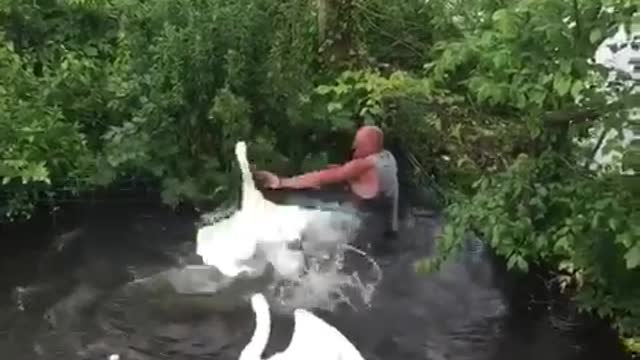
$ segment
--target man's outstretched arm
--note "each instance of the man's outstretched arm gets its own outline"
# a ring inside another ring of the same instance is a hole
[[[307,188],[316,188],[323,185],[347,182],[358,177],[375,166],[374,162],[371,159],[366,158],[362,159],[354,159],[340,166],[331,167],[327,169],[311,172],[291,178],[284,178],[280,179],[279,187],[284,188],[300,189]]]

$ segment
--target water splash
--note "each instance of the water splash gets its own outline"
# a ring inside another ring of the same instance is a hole
[[[268,266],[279,269],[265,289],[275,301],[276,308],[283,311],[291,311],[296,308],[318,308],[332,311],[340,304],[346,304],[355,309],[369,304],[377,284],[382,280],[382,271],[376,262],[365,252],[350,245],[361,223],[356,213],[336,211],[322,213],[314,218],[304,230],[299,243],[264,243],[256,245],[256,252],[251,261],[244,261],[256,271],[252,273],[246,272],[233,277],[218,276],[217,278],[211,276],[211,267],[203,266],[190,266],[180,269],[172,269],[169,280],[178,292],[187,294],[192,293],[222,291],[230,282],[241,277],[251,277],[262,273]],[[348,266],[344,265],[349,253],[355,254],[360,259],[351,259]],[[296,266],[301,263],[299,270],[295,268],[285,269],[292,264]],[[208,218],[219,216],[211,213]]]
[[[214,266],[228,278],[241,276],[258,277],[263,275],[266,268],[271,267],[275,270],[275,278],[270,288],[284,308],[318,308],[333,309],[337,304],[346,303],[354,307],[352,300],[356,293],[365,305],[369,303],[375,287],[381,278],[381,270],[367,254],[347,245],[353,240],[361,223],[357,213],[353,211],[336,209],[331,211],[305,208],[294,205],[279,205],[267,200],[255,186],[246,155],[246,144],[240,141],[236,146],[236,156],[242,172],[242,198],[240,208],[226,218],[213,214],[205,217],[214,220],[213,224],[200,228],[197,239],[197,253],[201,255],[205,264]],[[352,251],[365,258],[367,265],[375,274],[372,281],[364,280],[368,278],[362,271],[344,272],[345,251]]]
[[[303,231],[307,226],[320,211],[301,208],[297,206],[279,205],[265,199],[261,192],[256,188],[248,162],[245,142],[238,142],[235,149],[236,155],[242,174],[242,189],[241,208],[231,216],[210,226],[203,227],[198,231],[196,252],[201,255],[205,263],[216,267],[227,276],[234,277],[242,273],[247,273],[257,276],[261,273],[258,269],[247,264],[247,262],[255,259],[259,253],[259,247],[263,247],[263,253],[272,257],[266,259],[274,266],[279,274],[285,276],[294,276],[302,270],[303,260],[301,254],[291,250],[289,244],[300,240]]]

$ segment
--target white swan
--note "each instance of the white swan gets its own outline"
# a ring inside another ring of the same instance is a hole
[[[301,252],[290,251],[287,247],[287,243],[299,240],[305,228],[312,219],[316,210],[308,210],[295,206],[279,205],[265,199],[261,192],[256,188],[247,158],[247,150],[246,143],[241,141],[236,144],[235,152],[242,174],[242,196],[240,210],[230,217],[212,225],[199,229],[197,237],[196,253],[202,257],[205,264],[216,266],[225,276],[234,277],[243,272],[262,272],[246,263],[254,257],[258,245],[262,245],[269,260],[281,275],[294,276],[300,272],[304,262]]]
[[[297,206],[291,205],[280,205],[272,202],[265,199],[262,193],[256,188],[247,157],[247,150],[245,141],[236,143],[236,155],[242,174],[242,194],[241,211],[245,217],[252,219],[253,228],[260,230],[256,234],[260,241],[265,242],[278,242],[298,240],[302,232],[311,219],[310,215],[318,211],[303,209]]]
[[[302,309],[296,309],[294,313],[295,321],[294,332],[289,345],[283,352],[277,353],[266,360],[364,360],[361,354],[351,342],[338,330],[310,312]],[[258,293],[253,295],[251,299],[252,307],[256,317],[256,324],[254,333],[251,339],[239,356],[239,360],[263,360],[262,355],[267,344],[270,332],[270,319],[269,306],[264,296]]]

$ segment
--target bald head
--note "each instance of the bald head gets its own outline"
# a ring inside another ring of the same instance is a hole
[[[362,158],[379,152],[383,150],[384,142],[384,135],[381,129],[377,126],[367,125],[359,128],[355,136],[353,144],[354,152],[354,158]]]

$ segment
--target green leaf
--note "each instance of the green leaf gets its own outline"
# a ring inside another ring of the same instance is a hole
[[[342,103],[336,102],[330,102],[327,106],[328,111],[331,112],[335,112],[339,110],[343,109],[343,107]]]
[[[573,84],[571,88],[571,95],[575,98],[577,98],[580,94],[584,87],[584,83],[582,81],[578,80],[576,80]]]
[[[350,91],[351,87],[348,85],[344,84],[340,83],[342,84],[339,84],[333,88],[334,92],[339,95],[346,94]]]
[[[563,271],[567,271],[571,273],[573,272],[575,268],[575,264],[571,261],[567,260],[563,260],[559,262],[558,266],[558,270]]]
[[[528,271],[528,263],[521,255],[517,254],[512,254],[509,258],[507,262],[507,267],[510,269],[516,268],[521,271],[526,272]]]
[[[92,46],[88,46],[84,48],[84,50],[85,54],[91,57],[94,57],[98,55],[98,52],[96,48]]]
[[[492,20],[497,22],[500,21],[506,17],[508,13],[507,14],[507,10],[503,9],[502,9],[495,11],[492,15]]]
[[[638,243],[628,251],[627,252],[624,257],[626,261],[626,265],[628,269],[633,269],[639,266],[640,266],[640,243]]]
[[[632,233],[628,232],[626,232],[616,236],[616,243],[621,244],[626,247],[629,248],[632,246],[633,242],[633,237]]]
[[[590,32],[589,39],[592,44],[595,44],[601,40],[603,35],[602,30],[599,28],[595,28]]]
[[[544,91],[535,90],[530,92],[529,91],[529,95],[530,101],[541,107],[544,103],[545,100],[548,94]]]
[[[522,271],[524,272],[528,272],[529,268],[529,265],[527,261],[522,257],[518,257],[516,263],[517,267]]]
[[[317,87],[316,86],[315,92],[321,95],[325,95],[328,94],[333,91],[333,87],[326,85],[321,85]]]
[[[558,239],[554,245],[554,251],[559,252],[564,251],[568,251],[570,248],[570,244],[569,240],[570,240],[568,236],[563,236]]]
[[[554,80],[554,88],[557,93],[561,96],[564,96],[570,91],[572,83],[571,82],[571,78],[567,77],[563,75],[557,75]]]
[[[29,182],[44,182],[48,184],[50,183],[49,175],[49,171],[46,167],[44,162],[34,164],[30,164],[24,171],[22,176],[24,185]]]
[[[573,64],[571,60],[561,60],[560,63],[560,67],[561,73],[568,76],[571,73]]]

